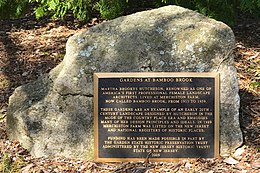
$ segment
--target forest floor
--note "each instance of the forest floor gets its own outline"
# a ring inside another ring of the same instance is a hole
[[[65,45],[68,38],[74,34],[87,29],[92,26],[98,24],[99,20],[95,18],[83,25],[79,22],[74,20],[69,16],[62,21],[58,21],[45,19],[37,21],[30,15],[18,20],[10,20],[0,21],[0,116],[0,172],[34,172],[38,173],[61,172],[89,172],[144,173],[167,172],[171,173],[176,172],[205,172],[209,173],[218,172],[237,172],[241,173],[252,172],[259,172],[260,166],[260,71],[260,20],[254,20],[247,17],[241,17],[236,25],[232,28],[236,36],[235,61],[235,67],[237,68],[240,88],[240,96],[241,100],[240,117],[241,128],[244,135],[244,143],[233,155],[210,159],[184,160],[170,163],[164,162],[151,163],[147,162],[111,163],[96,163],[93,161],[79,160],[64,158],[34,158],[24,149],[20,145],[17,141],[10,141],[7,136],[5,123],[8,104],[8,99],[16,87],[27,83],[36,79],[40,76],[48,72],[60,62],[65,54]]]

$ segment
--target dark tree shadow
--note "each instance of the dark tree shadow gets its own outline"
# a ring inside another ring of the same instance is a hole
[[[31,43],[25,46],[20,43],[23,42],[24,35],[19,36],[16,32],[21,33],[25,33],[19,31],[27,31],[33,34],[37,29],[46,27],[46,30],[50,30],[53,28],[60,26],[69,26],[76,27],[79,25],[73,24],[68,23],[73,21],[71,18],[67,17],[68,20],[62,20],[56,21],[45,18],[41,20],[36,20],[32,13],[29,15],[19,19],[0,20],[0,83],[0,91],[1,95],[0,100],[0,110],[8,105],[8,99],[16,87],[30,82],[37,79],[40,76],[47,73],[59,63],[63,59],[56,58],[56,59],[49,56],[52,52],[58,50],[57,54],[62,52],[62,55],[56,55],[61,56],[65,54],[65,48],[66,38],[60,38],[63,36],[54,37],[55,41],[61,46],[53,48],[50,44],[42,48],[42,52],[46,52],[46,54],[40,56],[38,55],[30,59],[30,56],[35,55],[38,48],[34,44],[41,44],[39,43],[40,40],[35,39],[35,43]]]
[[[236,41],[239,43],[243,43],[244,46],[248,48],[255,48],[259,49],[260,47],[260,18],[252,18],[252,16],[249,16],[245,14],[240,14],[238,18],[237,24],[232,28],[234,32],[236,37]]]
[[[2,107],[8,103],[6,103],[8,98],[8,97],[13,90],[17,85],[16,86],[17,81],[19,83],[24,80],[21,77],[21,69],[24,69],[24,63],[17,58],[17,53],[21,50],[10,36],[10,30],[4,30],[0,32],[1,52],[0,51],[1,58],[1,72],[0,70],[1,78],[1,82],[3,82],[1,86],[1,104],[5,104],[4,105],[0,105]]]
[[[252,146],[260,147],[260,129],[259,120],[260,110],[259,106],[260,104],[260,100],[259,96],[258,98],[251,93],[245,90],[240,90],[239,95],[240,93],[240,101],[241,99],[240,106],[240,125],[243,133],[244,139],[244,144]]]

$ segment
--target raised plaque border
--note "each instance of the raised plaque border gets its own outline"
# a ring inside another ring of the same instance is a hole
[[[220,118],[219,120],[220,98],[219,100],[220,96],[219,91],[220,93],[219,73],[215,72],[127,72],[123,73],[117,72],[107,72],[105,73],[95,73],[93,74],[94,84],[94,161],[99,162],[119,162],[140,161],[144,161],[147,159],[145,158],[99,158],[98,155],[98,142],[98,87],[99,87],[98,83],[98,79],[101,78],[124,78],[129,77],[133,78],[138,77],[138,78],[161,77],[202,77],[206,77],[204,78],[210,77],[215,79],[215,110],[214,135],[215,136],[214,141],[215,150],[214,151],[214,156],[215,158],[219,156],[219,125]],[[185,159],[190,159],[188,158],[149,158],[149,161],[154,162],[159,162],[163,161],[168,162],[177,161]]]

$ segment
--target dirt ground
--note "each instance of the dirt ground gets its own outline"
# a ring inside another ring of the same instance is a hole
[[[235,67],[237,68],[240,88],[240,96],[241,100],[240,117],[241,126],[244,136],[244,144],[231,156],[226,156],[213,159],[181,160],[183,161],[170,163],[164,162],[151,163],[147,162],[111,163],[96,163],[92,161],[70,159],[66,158],[34,158],[15,141],[9,141],[6,133],[5,118],[8,105],[8,99],[16,87],[34,80],[40,76],[48,72],[60,62],[65,54],[65,45],[68,38],[72,35],[99,23],[100,21],[95,18],[84,24],[74,20],[69,15],[62,21],[56,21],[45,19],[38,21],[30,15],[18,20],[0,21],[0,106],[0,172],[35,172],[39,173],[60,172],[88,172],[145,173],[166,172],[170,173],[177,172],[205,172],[209,173],[220,172],[236,172],[240,173],[253,172],[259,172],[260,166],[260,62],[260,20],[252,19],[247,17],[241,16],[236,26],[232,27],[236,37],[235,60]]]

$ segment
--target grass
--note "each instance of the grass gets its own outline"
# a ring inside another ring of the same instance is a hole
[[[8,153],[2,153],[2,154],[0,153],[1,154],[0,157],[0,173],[16,173],[21,172],[21,168],[25,166],[26,164],[26,162],[21,158],[12,159],[9,155]]]
[[[252,81],[251,79],[250,86],[251,88],[256,89],[260,88],[260,81],[259,83],[260,79],[260,60],[259,60],[255,63],[250,65],[248,71],[250,73],[254,75],[254,77]]]
[[[0,171],[3,173],[11,173],[12,171],[12,162],[8,154],[7,153],[3,153],[2,158],[1,156],[1,160]]]

